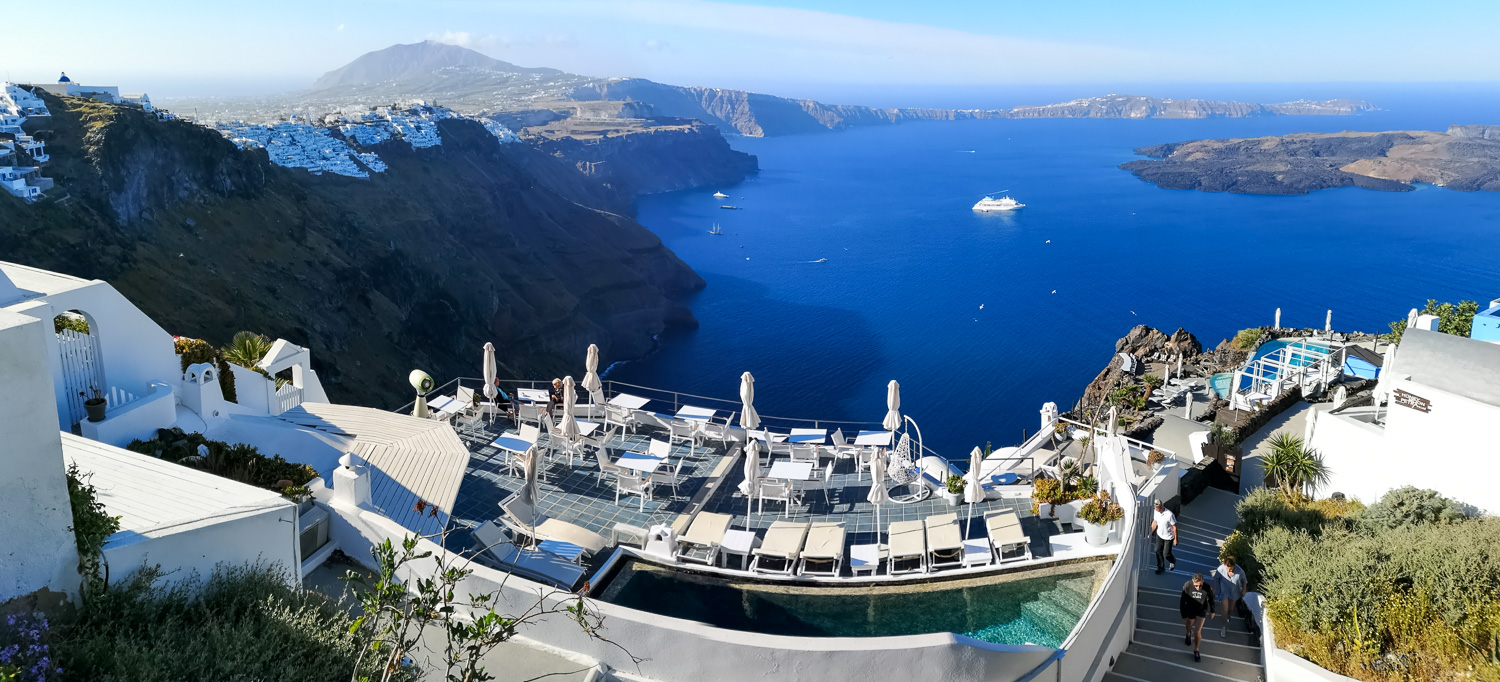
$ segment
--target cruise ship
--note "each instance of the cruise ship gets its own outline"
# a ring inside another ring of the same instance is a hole
[[[987,196],[973,206],[973,210],[983,212],[1009,211],[1023,208],[1025,204],[1020,203],[1007,196],[996,199],[990,196]]]

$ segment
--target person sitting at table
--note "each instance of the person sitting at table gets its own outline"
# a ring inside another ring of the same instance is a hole
[[[548,406],[549,412],[554,412],[563,402],[563,385],[561,379],[554,378],[552,381],[552,387],[549,393],[548,400]]]
[[[500,380],[497,376],[493,383],[496,392],[495,405],[505,404],[508,417],[513,421],[515,420],[519,409],[519,404],[517,398],[509,394],[502,389]]]

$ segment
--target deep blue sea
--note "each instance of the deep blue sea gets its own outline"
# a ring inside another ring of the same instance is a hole
[[[1353,117],[1272,117],[1210,120],[1020,120],[931,122],[767,139],[731,138],[731,145],[758,156],[762,172],[737,186],[721,188],[730,198],[711,197],[714,188],[646,197],[638,219],[705,278],[709,286],[691,304],[702,327],[663,338],[659,353],[612,369],[610,378],[680,391],[736,399],[740,372],[756,375],[757,406],[763,415],[880,421],[889,379],[902,383],[902,409],[920,424],[927,446],[961,459],[973,445],[1012,445],[1039,425],[1038,410],[1047,400],[1067,409],[1112,355],[1114,341],[1132,326],[1184,327],[1210,347],[1242,327],[1270,324],[1278,306],[1285,325],[1321,327],[1331,308],[1336,329],[1376,331],[1429,298],[1489,300],[1500,296],[1500,193],[1466,193],[1425,186],[1416,191],[1322,190],[1305,196],[1254,196],[1159,189],[1116,167],[1135,158],[1133,148],[1167,141],[1343,130],[1445,129],[1449,123],[1500,123],[1500,92],[1471,86],[1217,86],[1195,96],[1263,101],[1295,98],[1363,97],[1383,110]],[[1009,106],[1107,92],[989,94],[971,105],[960,94],[914,93],[918,106]],[[1013,214],[978,214],[970,210],[984,194],[1005,191],[1027,205]]]

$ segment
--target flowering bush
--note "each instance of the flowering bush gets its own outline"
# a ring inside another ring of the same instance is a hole
[[[0,682],[42,682],[61,679],[63,670],[57,665],[50,647],[50,628],[47,618],[29,615],[11,615],[6,617],[6,635],[2,641],[12,642],[0,650]]]

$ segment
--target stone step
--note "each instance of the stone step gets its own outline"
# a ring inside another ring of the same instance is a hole
[[[1228,638],[1220,639],[1218,626],[1211,628],[1205,626],[1200,650],[1204,654],[1259,665],[1261,660],[1261,652],[1259,648],[1245,645],[1251,637],[1241,629],[1231,632]],[[1144,623],[1145,627],[1138,621],[1134,641],[1139,643],[1184,650],[1190,652],[1191,648],[1184,643],[1184,628],[1180,623],[1174,627],[1155,623]],[[1159,631],[1152,628],[1164,627],[1167,631]]]
[[[1060,583],[1057,588],[1045,592],[1040,595],[1041,599],[1055,604],[1063,609],[1067,613],[1081,616],[1086,609],[1091,599],[1092,578],[1088,578],[1079,584],[1067,585]]]
[[[1054,603],[1038,600],[1022,604],[1021,611],[1027,620],[1048,631],[1058,633],[1064,637],[1077,625],[1078,615],[1070,615],[1062,608]]]
[[[1120,655],[1112,671],[1117,674],[1149,682],[1259,682],[1262,674],[1260,666],[1217,658],[1207,655],[1199,662],[1193,661],[1191,649],[1184,647],[1177,650],[1164,649],[1132,642],[1124,653]]]

